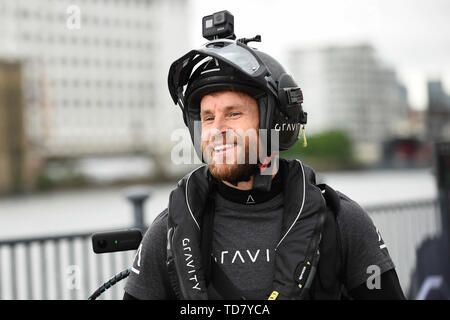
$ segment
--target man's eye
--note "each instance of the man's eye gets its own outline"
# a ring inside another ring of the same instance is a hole
[[[214,117],[208,117],[204,118],[204,121],[213,121],[214,119]]]
[[[233,116],[237,116],[241,114],[240,112],[235,112],[231,113],[232,118]]]

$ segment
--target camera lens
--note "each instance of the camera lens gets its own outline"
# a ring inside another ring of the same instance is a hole
[[[225,13],[223,12],[219,12],[221,13],[217,13],[213,15],[214,23],[216,25],[221,24],[225,22]]]
[[[103,249],[106,248],[107,244],[107,241],[104,239],[97,241],[98,246]]]
[[[209,28],[213,27],[213,19],[207,19],[209,20],[205,20],[205,28],[209,29]]]

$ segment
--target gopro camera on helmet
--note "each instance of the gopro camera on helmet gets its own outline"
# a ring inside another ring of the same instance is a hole
[[[236,37],[234,33],[234,17],[229,11],[225,10],[223,11],[217,12],[211,15],[206,16],[202,18],[202,27],[203,37],[209,40],[219,39],[220,38],[235,39]]]

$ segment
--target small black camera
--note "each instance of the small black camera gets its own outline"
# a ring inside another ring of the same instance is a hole
[[[134,250],[138,248],[141,242],[142,238],[142,234],[140,230],[136,229],[130,229],[126,230],[122,230],[107,232],[97,233],[92,235],[92,241],[93,251],[98,254],[100,253],[104,253],[121,251]]]
[[[202,22],[202,27],[203,37],[209,40],[219,39],[220,38],[235,39],[236,37],[234,33],[234,17],[229,11],[225,10],[203,17]]]

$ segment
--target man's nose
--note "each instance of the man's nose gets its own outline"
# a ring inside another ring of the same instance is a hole
[[[228,128],[227,125],[225,117],[221,115],[216,115],[215,119],[214,117],[214,121],[213,125],[214,129],[222,133],[225,133]]]
[[[225,117],[223,116],[218,116],[216,115],[211,129],[208,134],[209,138],[209,140],[211,140],[216,143],[227,143],[228,139],[232,139],[232,130],[228,124]]]

